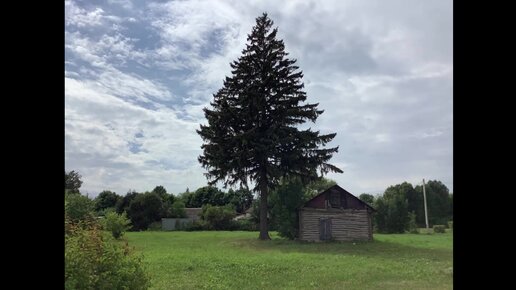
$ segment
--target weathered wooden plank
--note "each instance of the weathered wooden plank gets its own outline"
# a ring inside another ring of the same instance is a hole
[[[370,213],[366,210],[346,209],[316,209],[304,208],[299,211],[300,219],[300,240],[319,241],[320,239],[320,234],[319,223],[321,219],[331,219],[332,231],[331,229],[332,239],[340,241],[368,240],[372,240],[372,229]]]

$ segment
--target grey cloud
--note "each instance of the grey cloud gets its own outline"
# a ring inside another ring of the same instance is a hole
[[[201,139],[194,132],[203,121],[202,107],[206,106],[230,70],[229,63],[238,57],[256,17],[266,10],[275,23],[291,57],[297,59],[303,73],[309,102],[318,102],[325,112],[316,123],[307,125],[324,133],[336,132],[337,136],[330,146],[340,145],[340,151],[331,162],[344,167],[344,174],[330,176],[351,192],[381,191],[389,185],[404,181],[417,182],[422,178],[442,180],[453,192],[452,155],[453,86],[452,71],[452,3],[446,0],[425,2],[405,0],[385,1],[234,1],[213,1],[133,2],[133,9],[94,2],[84,2],[74,6],[76,19],[69,19],[66,35],[66,75],[81,84],[81,95],[66,96],[67,152],[66,167],[73,169],[83,169],[88,178],[83,185],[91,190],[112,186],[123,191],[132,188],[147,190],[165,181],[167,189],[177,192],[205,184],[203,172],[196,160],[200,152]],[[136,140],[147,152],[130,153],[128,143]],[[95,167],[93,160],[112,153],[102,166]],[[81,25],[88,17],[94,25]],[[134,135],[143,130],[144,136],[136,139]],[[127,163],[129,170],[117,167]]]

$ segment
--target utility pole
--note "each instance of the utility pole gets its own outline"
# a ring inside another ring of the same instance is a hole
[[[428,213],[427,215],[427,204],[426,197],[425,184],[424,177],[423,180],[423,188],[424,202],[425,214],[425,218],[427,233],[429,232]]]

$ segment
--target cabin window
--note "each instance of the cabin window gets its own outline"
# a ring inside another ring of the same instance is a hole
[[[340,208],[341,205],[340,200],[340,194],[338,192],[334,192],[330,194],[330,204],[332,208]]]

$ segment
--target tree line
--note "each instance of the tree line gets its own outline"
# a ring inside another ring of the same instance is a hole
[[[97,216],[106,216],[107,213],[114,212],[121,214],[125,213],[131,222],[131,230],[137,231],[148,229],[151,224],[156,222],[160,222],[162,218],[182,218],[186,217],[185,208],[200,208],[208,205],[218,207],[226,207],[232,212],[233,216],[237,214],[242,214],[251,207],[253,200],[253,196],[250,190],[243,188],[235,190],[230,188],[227,192],[219,189],[213,186],[205,186],[191,192],[188,188],[183,192],[176,195],[169,193],[163,186],[159,185],[150,191],[141,192],[131,191],[127,192],[124,196],[119,195],[115,192],[108,190],[101,191],[93,200],[81,194],[79,188],[83,185],[79,172],[73,171],[65,172],[65,195],[72,204],[77,204],[76,215],[80,215],[90,211]]]
[[[184,208],[204,208],[203,215],[210,216],[215,220],[223,216],[227,217],[219,224],[215,223],[206,228],[201,227],[197,229],[230,229],[222,225],[228,225],[228,219],[247,212],[252,213],[249,220],[251,229],[257,229],[260,221],[260,198],[255,198],[250,190],[243,188],[236,190],[223,191],[213,186],[205,186],[193,191],[187,190],[176,195],[169,193],[162,185],[156,186],[153,190],[140,193],[131,190],[124,196],[119,195],[114,192],[107,190],[102,191],[96,198],[90,199],[81,195],[79,189],[82,183],[80,176],[76,171],[65,173],[65,191],[67,195],[76,197],[83,200],[82,212],[90,210],[100,216],[105,216],[107,212],[125,213],[130,220],[132,225],[131,230],[146,230],[153,222],[158,222],[163,218],[177,218],[186,217]],[[373,214],[375,231],[382,233],[402,233],[412,229],[425,227],[425,217],[422,185],[414,186],[407,182],[389,186],[381,195],[375,196],[365,193],[357,196],[363,201],[371,205],[377,211]],[[279,232],[281,236],[293,239],[297,238],[298,228],[298,210],[306,201],[335,184],[333,180],[325,178],[306,184],[295,178],[280,180],[278,187],[270,192],[268,197],[267,220],[271,229]],[[453,220],[453,195],[441,181],[431,180],[425,185],[429,225],[447,225],[448,221]]]
[[[403,183],[390,186],[385,190],[383,194],[376,197],[369,194],[362,194],[358,197],[372,206],[378,211],[374,214],[375,220],[375,227],[379,233],[402,233],[409,230],[413,232],[416,227],[426,227],[424,204],[423,185],[418,185],[414,187],[411,183],[403,182]],[[453,195],[445,185],[441,181],[435,180],[430,180],[425,186],[429,227],[436,225],[447,225],[449,221],[453,220]]]
[[[408,231],[414,233],[420,228],[425,227],[423,192],[422,186],[413,186],[407,182],[390,186],[380,195],[376,196],[364,193],[357,196],[377,210],[373,215],[373,227],[376,232],[383,233],[403,233]],[[299,230],[298,209],[311,198],[335,184],[333,180],[323,178],[318,181],[305,185],[298,179],[282,180],[279,187],[271,192],[268,204],[268,222],[273,230],[278,231],[279,235],[291,239],[297,238]],[[449,221],[453,221],[453,194],[449,193],[449,189],[439,180],[431,180],[426,184],[427,208],[428,212],[429,226],[440,225],[447,226]],[[257,204],[253,202],[255,210],[252,218],[255,222],[259,221]]]

